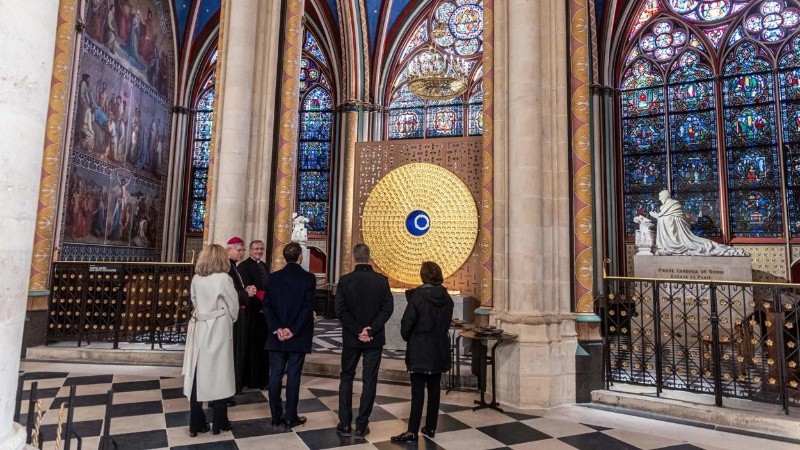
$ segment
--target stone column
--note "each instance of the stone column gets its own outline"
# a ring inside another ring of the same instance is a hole
[[[495,142],[496,162],[495,168],[497,205],[495,236],[507,236],[496,250],[505,260],[495,264],[495,302],[489,322],[520,336],[515,342],[499,347],[497,357],[498,397],[502,402],[520,407],[548,407],[574,401],[576,333],[573,315],[570,311],[571,258],[569,149],[568,137],[567,17],[564,0],[494,0],[495,70],[501,69],[495,81],[495,127],[508,127],[505,142]],[[497,292],[505,292],[505,298],[498,297]]]
[[[248,196],[247,186],[248,164],[251,142],[251,127],[253,107],[254,69],[256,62],[256,48],[255,41],[257,33],[259,0],[224,0],[222,6],[220,40],[220,53],[217,71],[217,95],[214,118],[215,136],[213,140],[210,189],[207,204],[207,223],[205,241],[209,243],[224,243],[233,235],[243,236],[244,231],[245,207]]]
[[[0,279],[0,449],[17,449],[23,447],[25,438],[24,428],[12,422],[18,383],[18,373],[34,235],[51,77],[52,72],[59,0],[44,0],[35,2],[0,2],[0,29],[4,30],[4,38],[0,43],[0,51],[7,63],[0,65],[0,80],[4,80],[4,101],[0,103],[0,165],[4,168],[0,183],[0,220],[0,269],[4,275]]]
[[[295,208],[299,119],[299,87],[300,63],[302,56],[304,2],[299,0],[289,0],[286,7],[283,42],[283,54],[280,89],[280,109],[277,166],[275,172],[274,210],[272,215],[274,222],[272,241],[271,270],[281,269],[285,263],[282,254],[282,247],[291,241],[291,216]]]

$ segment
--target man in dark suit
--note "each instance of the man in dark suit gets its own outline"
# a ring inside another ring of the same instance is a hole
[[[353,381],[359,360],[363,355],[362,390],[358,415],[355,422],[356,427],[355,434],[357,438],[364,438],[369,432],[368,424],[376,393],[378,373],[385,341],[384,325],[391,316],[394,305],[387,277],[375,272],[370,264],[370,250],[366,244],[360,243],[353,248],[353,258],[356,266],[352,272],[341,277],[337,286],[335,305],[336,314],[343,326],[342,336],[343,340],[339,394],[339,422],[336,432],[343,436],[351,435]]]
[[[256,295],[250,298],[247,305],[246,323],[242,323],[248,339],[248,343],[244,357],[246,361],[243,368],[242,385],[261,389],[266,389],[268,381],[269,358],[265,346],[268,334],[263,312],[263,303],[266,283],[269,272],[266,265],[262,260],[265,250],[265,243],[260,240],[253,240],[249,246],[249,257],[237,265],[237,269],[241,275],[244,286],[254,286],[256,290]]]
[[[300,265],[302,249],[299,244],[293,242],[286,245],[283,250],[286,266],[268,276],[264,306],[264,313],[268,328],[266,348],[269,352],[269,380],[268,391],[273,427],[285,422],[287,430],[306,423],[306,418],[297,414],[301,374],[306,354],[311,352],[313,333],[313,305],[316,283],[314,275],[304,270]],[[285,411],[281,397],[281,385],[284,372],[287,377]]]

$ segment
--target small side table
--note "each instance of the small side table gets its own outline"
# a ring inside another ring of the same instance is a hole
[[[483,379],[483,382],[479,382],[480,388],[480,399],[475,401],[476,406],[473,409],[473,411],[486,408],[490,408],[500,412],[503,412],[496,400],[496,365],[495,363],[496,349],[501,343],[517,339],[518,335],[510,333],[504,333],[490,336],[478,335],[472,330],[464,330],[458,336],[479,342],[491,350],[485,359],[485,363],[480,366],[480,375]],[[491,366],[491,374],[492,378],[491,383],[492,394],[491,403],[485,401],[487,366]],[[489,341],[494,341],[490,348]]]

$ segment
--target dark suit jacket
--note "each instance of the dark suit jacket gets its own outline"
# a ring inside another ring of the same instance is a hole
[[[299,352],[310,353],[312,345],[313,331],[313,304],[316,286],[316,279],[314,275],[304,270],[298,263],[288,263],[285,267],[269,275],[267,280],[266,293],[264,305],[264,315],[268,325],[269,333],[266,344],[265,349],[271,351]],[[290,340],[280,341],[274,333],[278,328],[288,328],[294,335]]]
[[[252,258],[248,257],[237,266],[245,286],[254,285],[258,291],[265,291],[265,283],[258,266],[259,263],[264,264],[263,262],[257,261]],[[265,268],[268,274],[268,269]]]
[[[392,315],[394,304],[387,277],[374,271],[369,264],[356,264],[354,271],[341,277],[336,290],[335,306],[336,314],[343,326],[343,345],[350,347],[363,348],[372,348],[385,346],[385,336],[384,325]],[[363,328],[368,326],[372,328],[369,333],[373,340],[366,343],[359,341],[358,336]]]

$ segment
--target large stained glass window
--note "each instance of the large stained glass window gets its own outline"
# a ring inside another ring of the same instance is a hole
[[[205,80],[194,105],[194,131],[192,137],[190,178],[188,199],[189,205],[189,212],[187,222],[187,231],[194,233],[203,233],[206,207],[206,195],[210,154],[210,145],[213,116],[213,105],[215,93],[214,75],[210,74]]]
[[[326,57],[319,45],[317,40],[310,32],[306,31],[300,70],[300,93],[301,99],[298,156],[297,211],[302,215],[309,218],[308,229],[311,234],[327,234],[329,215],[331,155],[333,132],[333,101]]]
[[[734,0],[716,1],[694,0],[640,0],[632,19],[621,59],[623,63],[619,84],[622,183],[625,231],[630,238],[634,233],[633,217],[658,209],[658,191],[669,188],[684,205],[688,220],[696,234],[722,240],[783,239],[800,238],[800,34],[800,3],[796,0]]]
[[[394,67],[395,75],[389,97],[386,130],[389,139],[403,139],[433,137],[474,136],[481,135],[483,131],[482,104],[483,100],[482,83],[483,24],[483,0],[443,0],[432,4],[428,11],[422,15],[403,44]],[[425,102],[409,91],[406,80],[406,67],[417,54],[431,48],[449,57],[456,58],[465,69],[469,77],[469,86],[464,94],[448,102]]]

